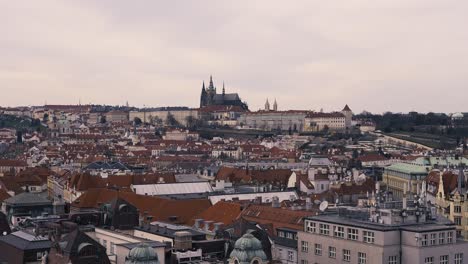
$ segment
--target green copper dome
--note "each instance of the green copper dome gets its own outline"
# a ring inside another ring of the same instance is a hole
[[[131,249],[127,257],[126,258],[125,264],[159,264],[158,256],[152,247],[145,243],[139,243],[135,248]]]
[[[258,258],[265,262],[268,260],[266,255],[263,249],[261,242],[251,234],[246,234],[238,239],[235,244],[233,250],[230,255],[231,258],[238,260],[240,264],[246,263],[250,263],[254,258]]]

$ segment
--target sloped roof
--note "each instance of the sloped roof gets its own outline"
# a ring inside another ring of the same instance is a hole
[[[262,182],[269,182],[273,183],[278,182],[286,185],[292,173],[290,169],[280,169],[258,170],[248,170],[241,168],[221,167],[216,175],[216,180],[223,180],[231,182],[249,182],[253,181]]]
[[[283,208],[274,208],[270,206],[250,204],[241,214],[241,217],[247,220],[263,224],[273,224],[274,229],[283,227],[290,228],[296,230],[303,230],[303,219],[309,216],[316,215],[316,212],[306,211],[295,211]]]
[[[442,172],[442,178],[444,187],[444,192],[446,195],[450,193],[457,188],[458,180],[458,174],[455,174],[451,171],[446,171]],[[440,174],[441,172],[438,170],[432,170],[428,175],[425,180],[428,184],[436,187],[434,191],[433,195],[437,194],[438,190],[438,187],[440,179]]]
[[[99,208],[99,204],[107,203],[112,200],[118,197],[126,201],[139,209],[140,215],[147,211],[149,215],[153,216],[155,221],[168,221],[170,216],[178,216],[178,223],[185,224],[189,222],[195,215],[211,206],[210,200],[204,199],[180,200],[172,200],[153,196],[139,195],[132,192],[119,191],[107,189],[94,188],[88,190],[79,197],[72,205],[74,208]]]
[[[0,242],[10,245],[18,249],[23,250],[32,250],[49,249],[51,246],[51,241],[46,238],[42,237],[36,237],[24,231],[18,231],[5,236],[0,236]]]
[[[241,205],[238,203],[220,201],[214,205],[211,206],[198,214],[191,219],[190,225],[194,225],[195,219],[202,219],[210,221],[219,222],[224,223],[222,224],[228,225],[232,224],[238,217],[241,212]]]
[[[9,198],[4,201],[5,203],[13,205],[27,205],[31,206],[38,205],[47,205],[52,204],[52,202],[42,195],[34,193],[26,192],[24,192]]]

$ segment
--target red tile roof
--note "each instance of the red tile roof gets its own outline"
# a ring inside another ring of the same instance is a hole
[[[241,212],[241,205],[238,203],[219,201],[219,202],[196,215],[191,221],[192,226],[196,219],[203,219],[208,221],[219,222],[223,223],[225,225],[229,225],[233,223],[239,216]]]
[[[153,220],[168,222],[171,216],[177,216],[176,224],[189,224],[195,215],[205,210],[211,206],[210,200],[206,199],[180,200],[172,200],[151,196],[139,195],[132,192],[120,191],[106,189],[94,188],[88,190],[79,197],[71,206],[75,209],[99,208],[99,204],[107,203],[117,197],[125,200],[139,209],[140,215],[147,211],[149,216],[153,216]]]
[[[241,214],[241,217],[249,221],[256,222],[262,224],[273,224],[274,228],[278,228],[283,227],[289,228],[297,230],[303,230],[303,219],[308,216],[316,215],[316,211],[295,211],[284,208],[274,208],[270,206],[250,204]]]

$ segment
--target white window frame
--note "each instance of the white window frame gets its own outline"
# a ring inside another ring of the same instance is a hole
[[[322,254],[322,245],[317,243],[315,243],[314,246],[314,251],[315,255],[321,256]]]
[[[449,264],[449,255],[441,255],[440,258],[440,262],[438,263],[443,264]]]
[[[348,228],[347,231],[348,235],[347,236],[348,240],[351,240],[355,241],[359,239],[359,230],[355,228]]]
[[[316,233],[316,223],[311,221],[307,221],[306,224],[306,232],[312,233]]]
[[[463,253],[456,253],[454,257],[454,264],[463,264]]]
[[[437,234],[435,233],[431,233],[430,236],[430,244],[431,246],[436,245],[436,240]]]
[[[445,232],[440,232],[439,235],[439,245],[444,244],[445,244]]]
[[[334,237],[343,238],[345,238],[345,228],[341,226],[335,226],[334,229]]]
[[[389,256],[388,260],[388,264],[398,264],[398,256],[394,255],[396,256]]]
[[[425,260],[424,264],[434,264],[434,257],[426,257]]]
[[[336,247],[329,246],[329,258],[337,259],[336,258]]]
[[[329,235],[330,231],[330,225],[326,224],[324,224],[320,223],[319,226],[319,234],[324,235]]]
[[[428,246],[428,234],[423,234],[421,237],[421,245],[424,246]]]
[[[374,243],[375,241],[375,233],[371,231],[363,231],[363,241],[366,243]]]
[[[302,252],[308,253],[308,242],[306,241],[301,241],[301,248]]]
[[[367,264],[367,254],[362,252],[358,252],[358,264]]]
[[[348,262],[352,261],[351,260],[351,254],[350,250],[346,249],[343,249],[342,254],[343,252],[343,261]]]
[[[453,243],[453,231],[452,233],[451,231],[447,233],[447,243]]]

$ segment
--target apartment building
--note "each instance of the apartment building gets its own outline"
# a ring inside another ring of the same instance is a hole
[[[298,233],[298,259],[300,264],[327,263],[340,263],[361,264],[382,263],[391,264],[412,263],[433,264],[466,263],[468,248],[468,243],[461,238],[457,236],[455,225],[446,218],[436,215],[433,207],[427,205],[424,194],[413,200],[410,195],[407,199],[405,191],[402,202],[389,199],[387,193],[379,193],[378,188],[376,195],[370,198],[367,204],[362,207],[341,207],[327,211],[319,215],[306,218],[304,222],[304,230]]]
[[[376,214],[381,215],[378,220],[372,222],[373,217],[367,208],[357,209],[345,208],[337,213],[314,216],[307,218],[304,222],[304,231],[298,232],[298,245],[299,263],[303,264],[322,263],[347,263],[354,264],[385,263],[392,264],[407,263],[442,264],[455,263],[459,264],[466,263],[468,248],[468,243],[457,239],[455,227],[450,222],[436,219],[418,222],[410,220],[407,224],[401,215],[405,211],[397,210],[385,210]],[[424,213],[420,212],[420,217],[425,218]],[[385,221],[390,221],[389,225]],[[381,220],[386,218],[390,220]]]

